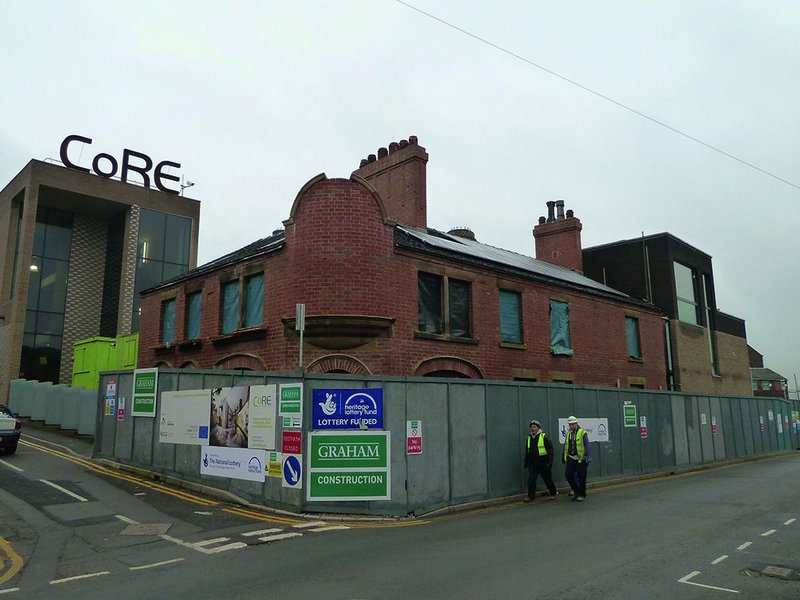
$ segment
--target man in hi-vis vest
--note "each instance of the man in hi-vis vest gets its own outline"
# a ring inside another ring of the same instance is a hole
[[[540,423],[533,419],[530,423],[530,434],[527,438],[525,458],[525,465],[528,469],[528,495],[524,502],[532,502],[535,498],[537,478],[540,474],[548,489],[551,499],[557,497],[557,491],[552,478],[551,470],[554,454],[552,442],[541,429]]]
[[[574,416],[569,416],[567,420],[568,426],[564,447],[562,462],[566,464],[566,479],[573,492],[572,500],[582,502],[586,497],[586,483],[588,464],[591,460],[588,434],[578,425],[578,419]]]

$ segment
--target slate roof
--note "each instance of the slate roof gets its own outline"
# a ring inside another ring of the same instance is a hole
[[[787,379],[781,375],[774,371],[768,368],[750,368],[752,380],[765,381],[787,381]]]
[[[653,308],[650,304],[631,297],[624,293],[604,285],[575,271],[530,257],[465,238],[448,234],[431,228],[421,229],[398,224],[395,228],[394,241],[397,247],[439,257],[451,261],[503,274],[516,276],[644,307]],[[284,231],[280,230],[268,237],[260,239],[242,248],[143,291],[149,293],[204,274],[247,260],[274,252],[284,247],[285,242]]]

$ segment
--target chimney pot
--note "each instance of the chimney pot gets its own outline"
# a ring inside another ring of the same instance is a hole
[[[367,161],[370,163],[375,162],[377,159],[375,154],[370,154],[369,156],[368,154]]]
[[[555,203],[557,211],[557,217],[556,215],[557,220],[562,220],[565,218],[564,213],[564,201],[562,200],[557,200]]]
[[[360,163],[359,168],[363,167],[368,163],[367,159],[361,159]]]
[[[574,212],[572,209],[568,209],[566,212],[566,217],[569,218],[573,218],[574,216]]]
[[[547,201],[548,214],[546,222],[554,222],[555,220],[554,207],[555,209],[555,201]]]
[[[411,135],[410,137],[409,135],[408,143],[411,145],[415,145],[418,143],[418,139],[417,136],[413,135]]]
[[[544,216],[540,216],[538,220],[539,225],[540,224],[544,224],[546,222],[546,218]]]
[[[381,147],[380,149],[379,147],[377,154],[379,159],[386,158],[384,157],[388,156],[388,152],[387,148],[383,147]]]
[[[406,140],[401,140],[399,143],[399,147],[401,148],[405,148],[408,144],[408,141]]]
[[[399,144],[396,142],[391,142],[389,146],[389,152],[390,154],[398,150],[399,148]]]

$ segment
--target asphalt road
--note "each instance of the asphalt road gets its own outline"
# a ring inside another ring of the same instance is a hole
[[[567,597],[629,599],[656,598],[800,598],[800,458],[798,454],[590,492],[584,504],[562,497],[406,523],[322,523],[305,520],[267,521],[228,505],[213,502],[205,506],[132,481],[114,479],[27,444],[15,456],[0,458],[0,536],[23,563],[12,577],[2,581],[15,562],[6,550],[0,590],[10,598],[117,599],[220,597],[240,600],[274,598],[384,599],[389,598],[538,598]],[[50,480],[87,500],[82,502],[38,480]],[[140,531],[133,536],[124,533],[131,524]],[[21,474],[7,465],[25,469]]]

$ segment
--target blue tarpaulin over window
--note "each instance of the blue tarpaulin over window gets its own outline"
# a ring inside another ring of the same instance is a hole
[[[551,347],[552,354],[572,356],[574,354],[571,348],[569,325],[569,309],[567,303],[554,300],[550,300]]]
[[[521,343],[520,293],[516,292],[504,290],[500,290],[500,319],[501,341],[513,343]]]

